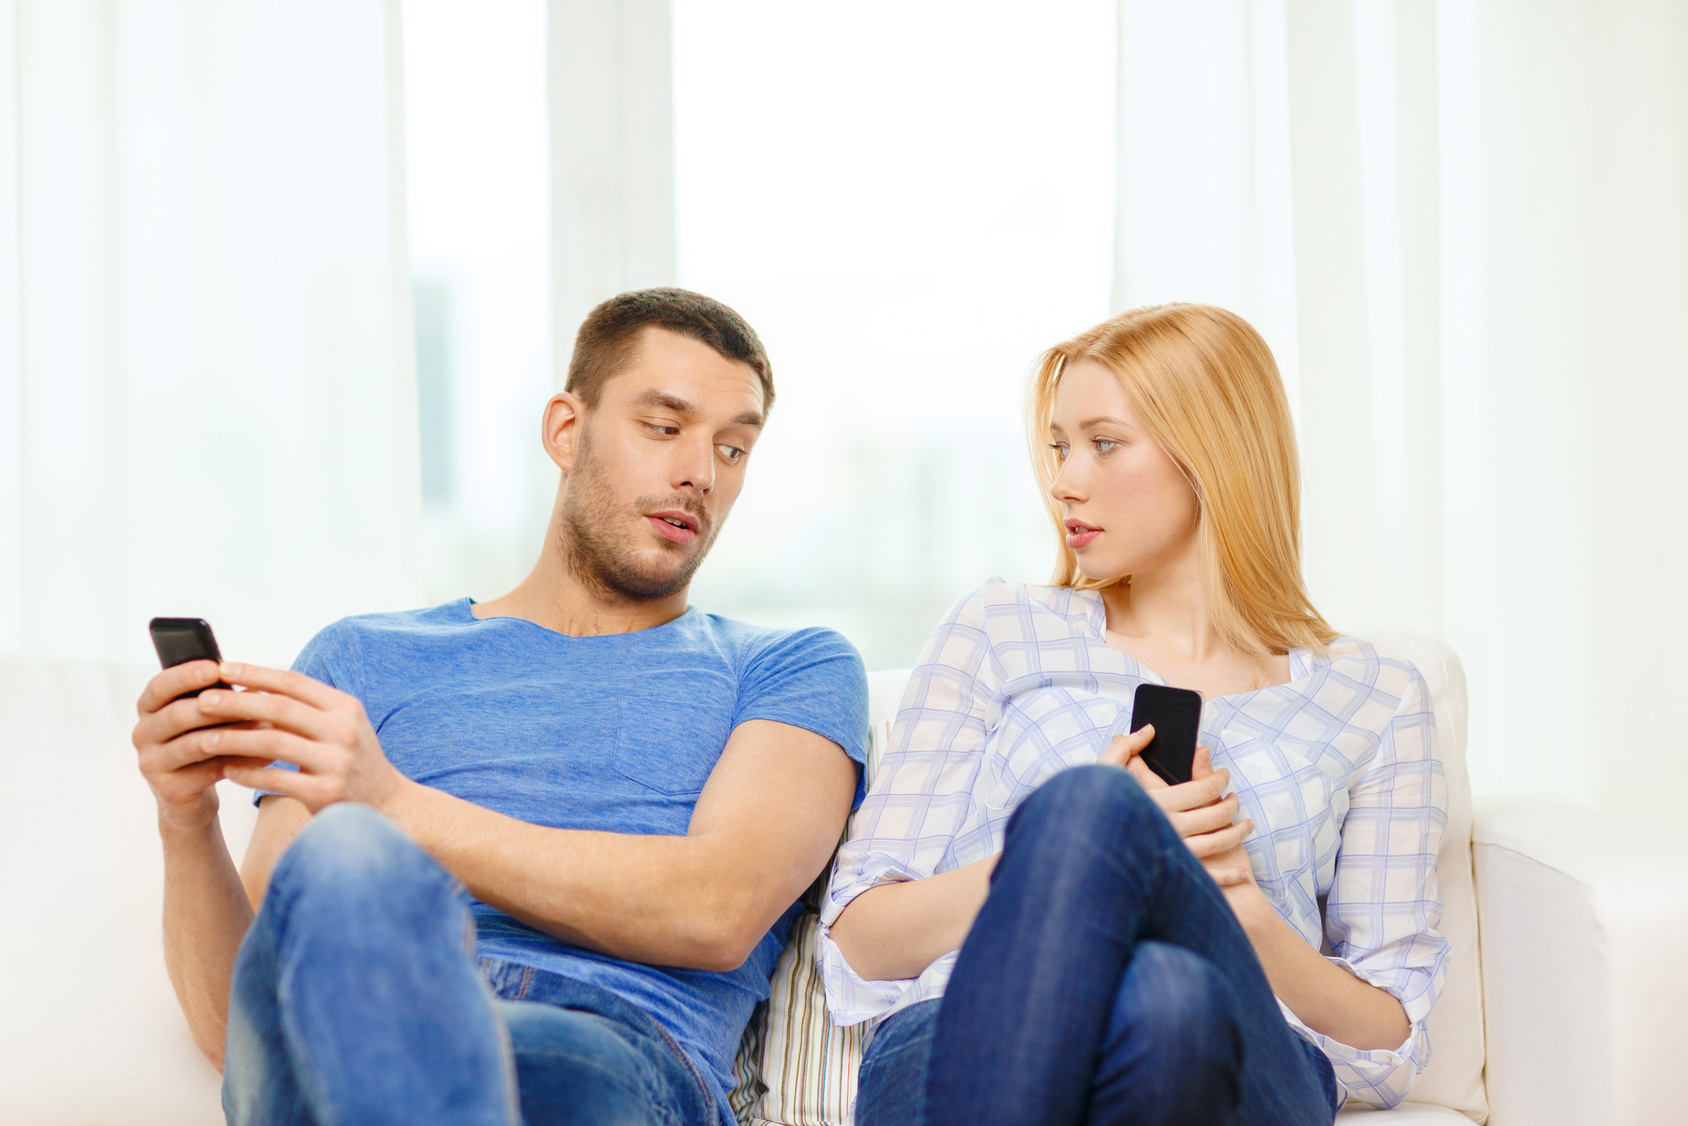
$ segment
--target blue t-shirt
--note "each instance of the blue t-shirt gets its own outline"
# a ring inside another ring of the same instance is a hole
[[[350,617],[325,628],[304,649],[293,668],[359,698],[392,764],[414,780],[522,821],[552,827],[636,834],[685,835],[697,798],[736,725],[764,718],[800,727],[832,740],[859,764],[865,757],[867,693],[863,662],[848,640],[828,629],[775,630],[691,610],[661,626],[626,634],[574,638],[513,617],[476,619],[466,598],[431,609]],[[737,1045],[755,1004],[764,997],[798,905],[792,905],[736,971],[716,972],[642,965],[572,947],[476,901],[479,954],[525,964],[607,989],[651,1014],[713,1077],[723,1109]]]

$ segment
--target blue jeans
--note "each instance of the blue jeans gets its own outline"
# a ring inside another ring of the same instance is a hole
[[[1161,812],[1124,770],[1095,765],[1063,771],[1035,792],[1012,816],[986,903],[966,940],[943,998],[916,1004],[888,1018],[876,1032],[861,1066],[856,1126],[1076,1126],[1228,1124],[1232,1126],[1331,1126],[1338,1105],[1330,1061],[1286,1024],[1252,948],[1221,893]]]
[[[648,1014],[605,990],[521,965],[473,957],[474,924],[458,882],[386,819],[363,805],[332,805],[318,814],[277,864],[264,904],[240,948],[231,989],[223,1097],[230,1126],[319,1126],[438,1123],[468,1126],[533,1126],[566,1122],[574,1126],[696,1126],[720,1121],[715,1098],[696,1066]]]

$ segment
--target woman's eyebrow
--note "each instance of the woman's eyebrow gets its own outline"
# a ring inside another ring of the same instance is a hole
[[[1110,416],[1100,416],[1083,420],[1079,425],[1081,429],[1087,429],[1106,424],[1123,426],[1128,425],[1126,420]]]

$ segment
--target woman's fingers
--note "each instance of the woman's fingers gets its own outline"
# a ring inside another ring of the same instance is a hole
[[[1174,827],[1182,837],[1213,832],[1232,825],[1236,820],[1240,807],[1240,801],[1234,793],[1213,804],[1185,812],[1175,812],[1168,815]]]
[[[1208,806],[1221,799],[1229,781],[1229,773],[1225,770],[1218,770],[1203,778],[1169,787],[1162,781],[1158,790],[1151,790],[1151,795],[1164,812],[1169,814]],[[1154,776],[1145,765],[1143,773]]]
[[[1249,869],[1234,867],[1207,868],[1210,875],[1220,887],[1238,886],[1250,882],[1252,875]]]
[[[1151,724],[1128,734],[1116,735],[1111,739],[1108,746],[1098,760],[1100,764],[1124,767],[1147,746],[1154,736],[1154,730]]]
[[[1220,855],[1240,845],[1254,829],[1254,822],[1250,819],[1245,819],[1217,831],[1185,837],[1185,843],[1198,858]]]

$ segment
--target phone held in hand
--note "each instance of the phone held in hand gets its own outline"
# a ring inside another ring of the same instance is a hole
[[[208,623],[199,618],[168,618],[160,617],[150,620],[149,629],[154,647],[163,668],[167,668],[197,660],[209,660],[220,663],[222,659],[215,637]],[[183,694],[182,698],[198,696],[203,689],[197,689]],[[208,687],[230,688],[226,683],[219,681]]]
[[[1160,778],[1173,785],[1190,781],[1193,773],[1193,760],[1199,737],[1203,699],[1198,691],[1142,682],[1136,689],[1130,726],[1133,732],[1146,725],[1153,725],[1155,735],[1141,754],[1143,760]]]

